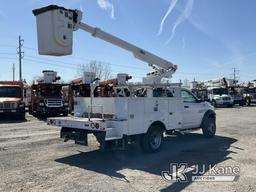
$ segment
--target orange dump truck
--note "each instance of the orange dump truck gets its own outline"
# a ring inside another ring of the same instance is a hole
[[[0,116],[6,115],[7,116],[12,116],[10,115],[17,117],[21,119],[25,119],[25,103],[23,99],[23,92],[24,86],[23,82],[19,81],[0,81]]]

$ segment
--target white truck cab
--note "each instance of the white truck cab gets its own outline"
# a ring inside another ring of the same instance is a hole
[[[215,107],[221,106],[225,106],[232,107],[234,105],[234,101],[232,97],[229,93],[227,88],[217,87],[208,87],[208,95],[210,103]]]

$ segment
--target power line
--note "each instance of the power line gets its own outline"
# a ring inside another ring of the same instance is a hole
[[[30,61],[31,62],[45,64],[54,66],[59,67],[71,69],[77,69],[77,67],[73,67],[65,65],[59,64],[55,64],[47,62],[44,62],[32,59],[28,59],[24,58],[25,61]]]
[[[0,55],[16,55],[16,53],[12,53],[0,52]]]
[[[17,47],[14,45],[10,45],[4,44],[0,44],[0,47]]]
[[[15,60],[18,58],[16,58],[4,57],[0,57],[0,59]]]

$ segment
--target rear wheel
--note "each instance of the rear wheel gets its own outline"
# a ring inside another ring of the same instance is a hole
[[[216,131],[216,127],[215,118],[213,117],[208,117],[204,122],[202,126],[203,135],[208,138],[215,136]]]
[[[252,105],[251,104],[250,98],[247,97],[245,101],[246,105],[248,106]]]
[[[141,146],[143,150],[144,151],[148,153],[153,153],[157,152],[161,149],[163,140],[163,133],[162,129],[156,126],[151,126],[147,133],[142,136],[141,141]]]

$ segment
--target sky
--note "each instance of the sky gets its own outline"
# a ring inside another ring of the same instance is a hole
[[[42,56],[38,55],[37,48],[36,21],[31,10],[52,4],[56,4],[68,8],[74,8],[82,10],[84,14],[82,22],[102,29],[178,65],[178,69],[171,81],[176,82],[182,79],[195,80],[206,80],[232,76],[233,68],[238,68],[240,81],[256,80],[256,67],[255,63],[256,57],[256,27],[255,23],[256,13],[256,0],[139,0],[24,0],[10,0],[0,2],[0,21],[1,25],[0,36],[0,80],[12,80],[12,65],[16,66],[15,78],[18,79],[18,61],[17,48],[19,35],[25,40],[22,48],[25,57],[22,59],[23,77],[29,82],[36,77],[41,75],[42,70],[56,70],[65,82],[78,78],[79,65],[88,63],[92,60],[102,61],[110,65],[113,75],[120,73],[127,73],[133,76],[133,81],[140,81],[144,75],[152,70],[147,64],[134,58],[132,54],[115,46],[101,40],[94,38],[89,34],[81,30],[74,32],[73,55],[64,57]]]

